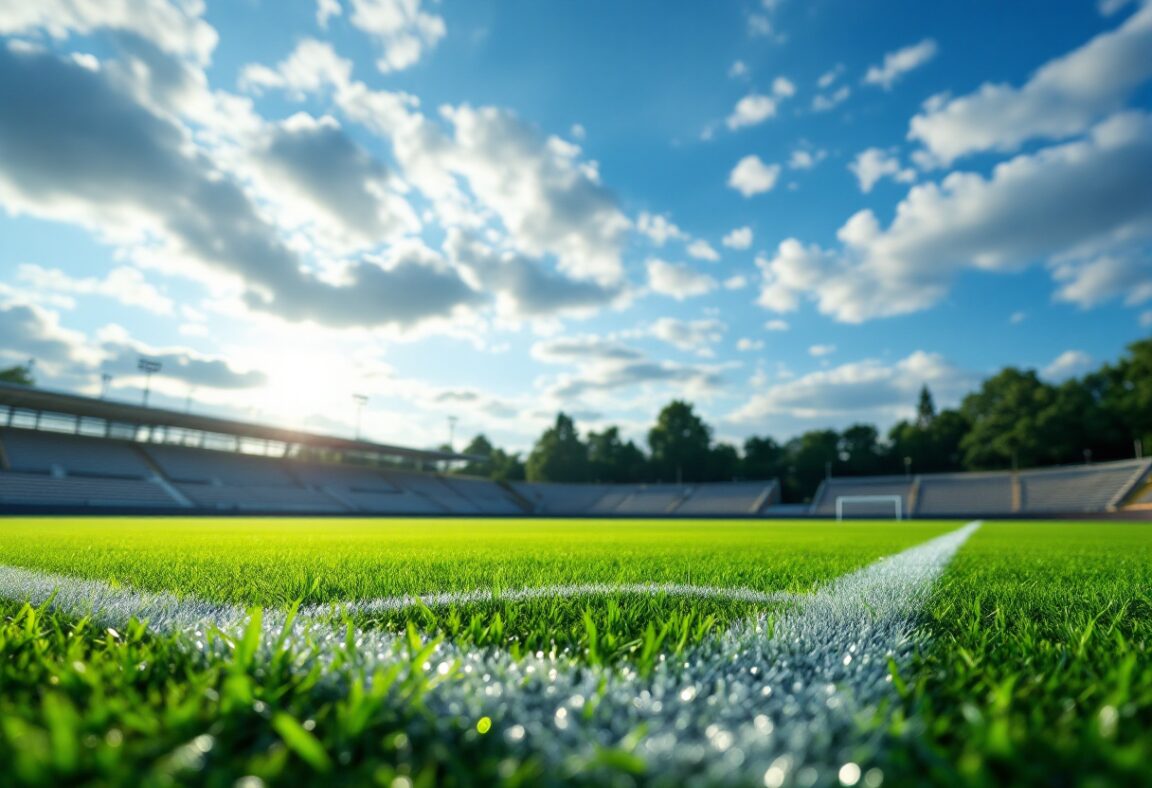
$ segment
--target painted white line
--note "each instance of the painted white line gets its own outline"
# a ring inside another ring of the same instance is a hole
[[[486,715],[510,751],[538,756],[558,779],[578,773],[586,779],[602,748],[627,748],[647,764],[647,777],[674,783],[833,784],[840,768],[878,748],[884,726],[863,733],[860,725],[893,699],[888,665],[905,666],[916,642],[915,618],[938,575],[979,523],[974,523],[838,579],[781,611],[770,633],[765,617],[754,618],[693,650],[681,660],[660,663],[644,678],[628,667],[591,667],[568,655],[538,653],[517,661],[505,652],[440,644],[420,670],[445,676],[423,699],[446,737]],[[103,584],[44,575],[5,566],[0,569],[0,596],[51,603],[66,613],[91,615],[105,625],[121,626],[132,617],[146,618],[156,631],[191,635],[189,642],[204,651],[206,627],[237,636],[247,617],[240,608],[115,589]],[[301,652],[301,670],[310,670],[318,659],[327,665],[346,648],[346,630],[331,625],[331,608],[310,610],[295,622],[287,643]],[[361,629],[354,631],[356,649],[332,681],[341,681],[346,673],[401,659],[401,639],[388,633]],[[265,646],[275,641],[284,627],[284,615],[272,612],[264,618]]]
[[[345,613],[357,615],[368,615],[397,612],[416,607],[435,608],[497,602],[516,602],[546,599],[618,595],[636,595],[723,599],[754,604],[778,604],[798,601],[802,596],[785,592],[761,592],[748,589],[664,583],[620,584],[595,583],[548,586],[501,591],[484,590],[392,597],[330,605],[314,605],[301,610],[302,615],[315,616]]]

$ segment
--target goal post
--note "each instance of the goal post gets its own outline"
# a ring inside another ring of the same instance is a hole
[[[862,503],[877,505],[884,504],[891,504],[897,521],[904,519],[904,504],[903,497],[899,495],[855,495],[851,496],[837,496],[836,501],[836,521],[843,521],[845,504]]]

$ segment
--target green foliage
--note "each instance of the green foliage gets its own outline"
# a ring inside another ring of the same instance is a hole
[[[0,382],[29,386],[35,386],[33,371],[34,363],[30,361],[25,365],[17,365],[0,370]]]
[[[588,448],[581,440],[573,420],[562,412],[557,415],[555,424],[544,432],[531,451],[526,464],[526,478],[531,481],[553,481],[584,482],[590,479],[591,470],[588,455]]]
[[[634,483],[646,480],[648,474],[647,459],[641,450],[631,441],[622,441],[618,427],[612,426],[600,433],[590,432],[588,436],[588,454],[590,466],[590,476],[593,481],[609,483]]]
[[[694,411],[690,403],[674,399],[661,411],[648,435],[648,442],[651,453],[651,463],[653,475],[657,480],[671,483],[705,481],[709,478],[709,455],[711,440],[711,430]]]

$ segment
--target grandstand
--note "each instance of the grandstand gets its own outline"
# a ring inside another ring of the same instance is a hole
[[[747,517],[796,516],[798,507],[781,505],[780,485],[775,481],[667,485],[507,482],[416,470],[421,467],[482,459],[450,452],[428,451],[112,402],[0,383],[0,511],[120,511],[194,513],[507,516],[530,515],[629,517]],[[1135,460],[1038,470],[825,479],[803,515],[835,516],[838,499],[855,498],[845,514],[855,517],[891,517],[893,497],[898,497],[907,517],[1041,516],[1101,513],[1123,508],[1152,509],[1152,460]]]

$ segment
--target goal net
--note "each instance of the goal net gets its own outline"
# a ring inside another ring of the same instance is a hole
[[[842,521],[846,517],[869,517],[876,518],[894,515],[896,520],[902,520],[904,504],[902,496],[898,495],[856,495],[854,496],[837,496],[836,501],[836,516],[838,521]]]

